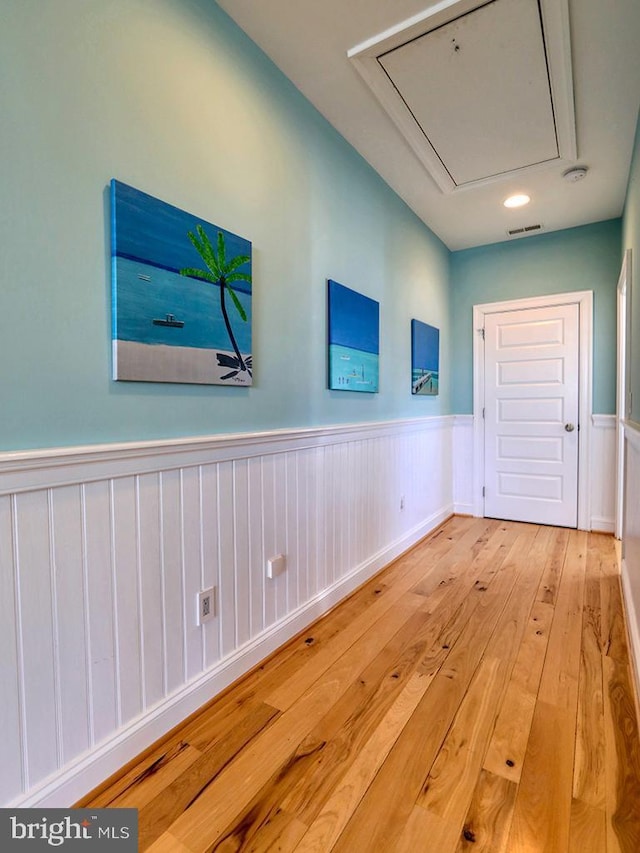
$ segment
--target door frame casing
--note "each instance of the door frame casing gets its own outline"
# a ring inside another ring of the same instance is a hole
[[[483,489],[485,476],[484,425],[483,411],[485,392],[484,336],[485,318],[487,314],[572,304],[577,304],[579,308],[579,377],[578,501],[577,529],[590,530],[590,457],[593,372],[593,291],[578,291],[572,292],[474,305],[473,310],[473,429],[474,435],[473,496],[474,516],[484,517],[484,504]]]
[[[624,254],[617,287],[617,366],[616,389],[616,460],[615,533],[616,539],[623,539],[624,491],[624,447],[625,443],[624,424],[629,416],[630,404],[629,398],[630,392],[629,378],[630,344],[629,324],[631,315],[630,310],[631,282],[631,249],[627,248]]]

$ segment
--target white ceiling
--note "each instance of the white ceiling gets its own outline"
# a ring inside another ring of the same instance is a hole
[[[413,19],[478,5],[466,0],[306,0],[216,0],[240,26],[451,250],[507,240],[507,230],[540,223],[546,232],[616,217],[622,213],[640,97],[640,0],[568,0],[569,28],[563,33],[561,23],[562,0],[540,0],[549,11],[544,20],[547,40],[570,51],[574,103],[577,157],[562,157],[486,181],[444,190],[426,168],[424,157],[411,145],[357,69],[348,52]],[[449,111],[448,126],[438,125],[438,132],[456,158],[463,175],[478,157],[486,131],[478,123],[478,116],[500,111],[496,86],[483,94],[482,110],[463,109],[469,127],[457,108]],[[466,104],[459,77],[441,58],[444,40],[440,38],[440,54],[429,53],[427,38],[417,68],[429,74],[429,91],[441,93],[440,104]],[[523,91],[521,112],[510,122],[501,118],[492,124],[501,128],[501,163],[519,158],[524,138],[535,140],[537,121],[532,124],[528,93]],[[529,46],[497,35],[490,42],[496,57],[528,56]],[[505,196],[524,191],[533,199],[527,207],[509,211],[502,206]],[[572,184],[561,178],[564,171],[576,165],[589,167],[586,179]],[[461,57],[474,31],[471,23],[456,33]],[[414,58],[407,52],[408,60],[398,68],[405,86],[411,91],[410,69]],[[533,4],[537,0],[495,0],[494,7]],[[434,104],[423,98],[421,119],[427,124]],[[417,83],[413,91],[419,98],[428,90]],[[499,63],[494,64],[494,78],[500,80]],[[520,104],[512,89],[510,102]],[[461,136],[472,145],[460,147]],[[532,35],[529,24],[521,35]],[[458,125],[453,128],[453,116],[458,115]],[[512,70],[504,75],[511,81]],[[506,104],[503,90],[499,99]]]

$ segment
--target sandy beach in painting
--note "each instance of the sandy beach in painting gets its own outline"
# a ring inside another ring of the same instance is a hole
[[[236,351],[242,352],[251,370],[251,242],[113,179],[111,186],[112,202],[112,304],[113,378],[117,380],[250,386],[252,382],[249,370],[240,371]],[[192,240],[194,233],[205,234],[211,250],[221,242],[227,258],[243,261],[235,271],[232,288],[225,286],[227,299],[226,314],[220,284]]]
[[[253,383],[250,374],[246,371],[226,380],[222,378],[230,372],[230,368],[218,365],[216,355],[219,351],[231,357],[235,355],[232,351],[162,345],[149,345],[130,341],[114,340],[113,348],[114,379],[134,381],[154,381],[211,384],[218,384],[228,386],[249,386]]]

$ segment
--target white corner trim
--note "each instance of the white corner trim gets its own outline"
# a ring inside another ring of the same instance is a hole
[[[46,780],[27,794],[8,804],[9,808],[68,807],[117,771],[136,754],[146,749],[177,725],[328,611],[351,593],[454,514],[451,505],[438,511],[357,567],[350,573],[322,591],[309,601],[216,664],[210,669],[137,718],[100,745]]]

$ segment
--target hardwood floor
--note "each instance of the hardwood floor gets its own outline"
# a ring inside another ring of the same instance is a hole
[[[621,602],[615,541],[606,535],[491,520],[455,517],[191,720],[119,778],[81,805],[138,807],[141,849],[158,853],[204,853],[208,851],[308,851],[346,853],[480,853],[637,853],[640,849],[640,745]]]

